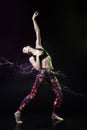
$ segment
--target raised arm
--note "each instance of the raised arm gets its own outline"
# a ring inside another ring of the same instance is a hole
[[[38,48],[42,48],[41,42],[41,38],[40,29],[36,21],[36,17],[40,14],[39,13],[37,10],[33,15],[32,17],[34,28],[36,35],[36,46],[34,47]]]

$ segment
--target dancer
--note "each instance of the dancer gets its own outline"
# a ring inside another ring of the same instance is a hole
[[[25,107],[26,106],[27,106],[30,101],[36,96],[38,89],[42,82],[44,82],[44,81],[48,83],[53,91],[54,91],[56,97],[54,102],[53,107],[51,118],[54,119],[56,119],[60,121],[63,121],[63,118],[59,117],[56,113],[56,109],[59,107],[63,97],[60,83],[59,82],[54,73],[54,68],[52,64],[52,60],[50,56],[47,51],[43,48],[41,39],[40,30],[36,20],[36,18],[39,14],[39,12],[37,11],[33,14],[32,19],[33,23],[36,36],[36,39],[35,48],[33,48],[29,46],[24,47],[22,51],[23,51],[23,53],[30,55],[29,60],[29,61],[32,65],[35,70],[39,72],[37,73],[35,81],[30,93],[24,98],[20,105],[18,109],[14,114],[16,122],[17,123],[23,123],[23,121],[21,119],[21,114]]]

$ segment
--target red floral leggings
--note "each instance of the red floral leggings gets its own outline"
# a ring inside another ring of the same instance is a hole
[[[31,91],[23,100],[20,105],[18,110],[21,111],[24,109],[24,108],[29,102],[31,100],[36,96],[38,88],[43,81],[46,80],[44,81],[49,81],[48,84],[49,82],[49,86],[50,84],[52,89],[55,93],[56,97],[54,101],[53,108],[54,110],[59,106],[61,102],[63,97],[60,84],[55,76],[53,74],[52,76],[50,75],[46,77],[46,76],[40,73],[38,74],[37,74],[33,87]]]

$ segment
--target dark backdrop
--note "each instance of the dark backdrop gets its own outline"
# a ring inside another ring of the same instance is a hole
[[[87,46],[87,13],[86,4],[84,1],[72,0],[71,1],[67,0],[61,1],[62,0],[56,1],[51,1],[49,0],[45,1],[21,0],[3,0],[0,4],[0,57],[4,57],[12,62],[22,63],[26,62],[26,56],[22,53],[22,49],[25,45],[29,45],[34,46],[35,40],[35,33],[33,28],[32,19],[32,15],[37,9],[40,13],[40,14],[37,20],[41,30],[41,34],[44,47],[48,50],[51,55],[53,59],[53,64],[56,70],[62,70],[68,77],[64,79],[59,79],[61,83],[61,81],[67,86],[71,89],[81,93],[86,94],[87,93],[86,82],[86,68]],[[21,80],[20,81],[16,80],[4,79],[5,80],[0,79],[0,106],[1,110],[8,111],[8,110],[12,111],[16,111],[21,101],[30,91],[32,87],[34,79],[30,78],[29,79]],[[74,95],[63,91],[64,97],[63,101],[61,105],[61,113],[78,113],[82,113],[86,112],[87,107],[87,103],[86,98]],[[50,89],[50,88],[43,85],[42,89],[38,93],[36,98],[27,109],[29,111],[36,112],[40,112],[51,111],[54,95]]]

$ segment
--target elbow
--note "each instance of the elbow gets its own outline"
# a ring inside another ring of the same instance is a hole
[[[40,70],[40,65],[38,64],[35,65],[36,70]]]

